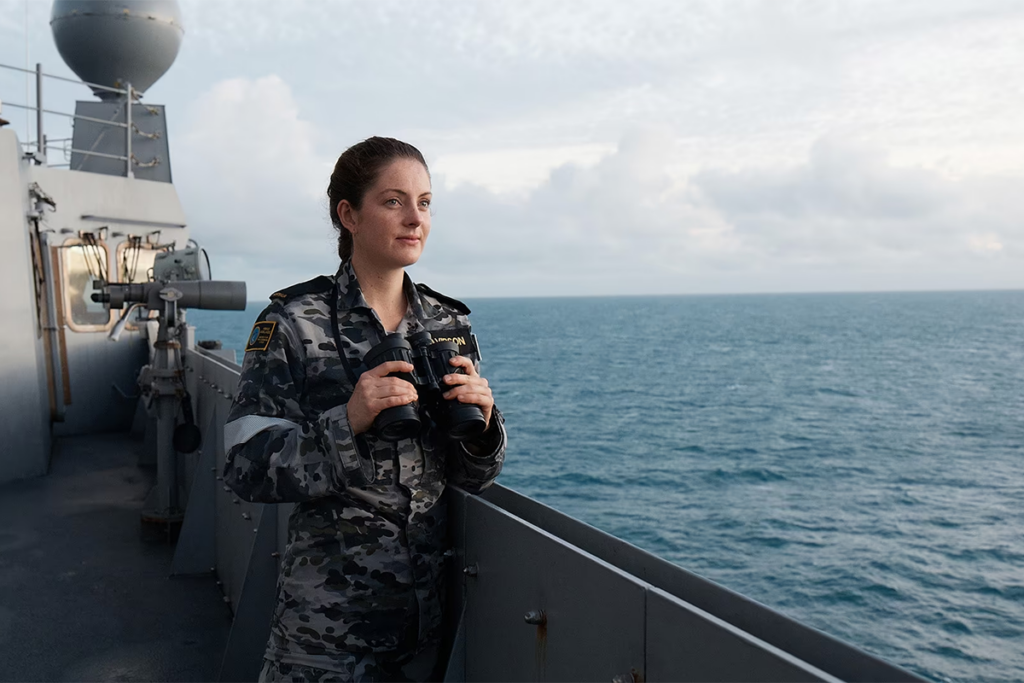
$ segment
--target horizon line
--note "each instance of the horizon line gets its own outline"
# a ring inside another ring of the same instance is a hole
[[[1024,286],[1008,288],[949,289],[845,290],[807,291],[794,291],[790,290],[755,292],[691,292],[669,293],[595,294],[542,294],[526,296],[516,295],[465,296],[462,298],[476,300],[527,299],[578,299],[623,298],[688,297],[762,296],[804,296],[827,295],[878,294],[888,295],[895,294],[932,294],[1024,292]],[[247,299],[247,304],[254,304],[269,301],[269,297],[265,299]]]

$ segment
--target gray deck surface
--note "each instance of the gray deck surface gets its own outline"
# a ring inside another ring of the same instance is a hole
[[[142,444],[126,433],[64,438],[57,443],[49,476],[0,485],[0,681],[216,681],[232,618],[212,577],[169,579],[173,545],[143,540],[139,512],[154,473],[137,466],[137,450]]]

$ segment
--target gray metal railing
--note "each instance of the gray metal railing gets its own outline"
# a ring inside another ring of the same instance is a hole
[[[38,162],[46,164],[46,153],[48,149],[58,149],[87,156],[113,159],[125,162],[126,175],[129,179],[134,177],[133,164],[139,164],[132,154],[132,141],[133,133],[138,131],[132,120],[132,105],[137,98],[137,92],[132,87],[130,83],[126,83],[124,89],[43,73],[41,64],[37,63],[35,70],[28,69],[0,63],[0,69],[35,75],[36,85],[36,101],[33,105],[4,101],[4,105],[36,113],[36,141],[26,141],[27,146],[35,148]],[[112,121],[43,108],[43,82],[44,78],[86,86],[94,90],[100,90],[123,95],[127,122]],[[44,129],[44,114],[63,116],[75,120],[82,120],[125,130],[126,155],[115,155],[79,149],[52,146],[48,144]]]
[[[610,680],[622,683],[665,681],[918,681],[912,674],[524,496],[496,484],[477,497],[451,486],[449,498],[449,526],[454,547],[448,566],[450,633],[444,649],[450,653],[447,680]],[[285,548],[290,504],[264,505],[241,501],[224,483],[223,424],[236,389],[241,367],[214,352],[189,346],[185,358],[186,381],[204,437],[201,450],[180,463],[185,480],[192,482],[172,574],[214,573],[235,618],[223,659],[220,680],[254,680],[258,674],[273,612],[279,559]]]

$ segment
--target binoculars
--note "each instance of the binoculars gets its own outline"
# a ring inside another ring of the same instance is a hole
[[[367,353],[364,362],[371,369],[389,361],[403,361],[414,365],[413,373],[393,373],[389,376],[399,377],[413,384],[417,389],[420,399],[409,404],[385,409],[375,419],[373,427],[378,437],[384,441],[393,442],[417,436],[422,431],[424,419],[432,420],[451,440],[464,441],[480,434],[487,428],[480,406],[443,398],[443,393],[451,387],[443,382],[443,376],[450,374],[465,374],[463,368],[450,365],[450,359],[459,355],[459,345],[450,341],[434,341],[430,332],[422,331],[405,338],[397,333],[390,334]]]

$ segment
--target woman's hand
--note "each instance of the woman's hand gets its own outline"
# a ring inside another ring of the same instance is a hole
[[[363,433],[369,430],[378,414],[388,408],[409,404],[417,399],[417,393],[412,383],[400,378],[386,376],[392,373],[411,373],[414,369],[412,364],[402,361],[388,361],[363,373],[359,378],[348,404],[348,419],[354,435]]]
[[[493,396],[486,379],[480,376],[474,364],[468,357],[456,356],[450,360],[450,365],[462,368],[466,374],[451,374],[444,377],[444,383],[455,386],[443,394],[444,399],[455,399],[462,403],[473,404],[479,406],[483,413],[488,430],[491,426],[491,416],[494,404]]]

